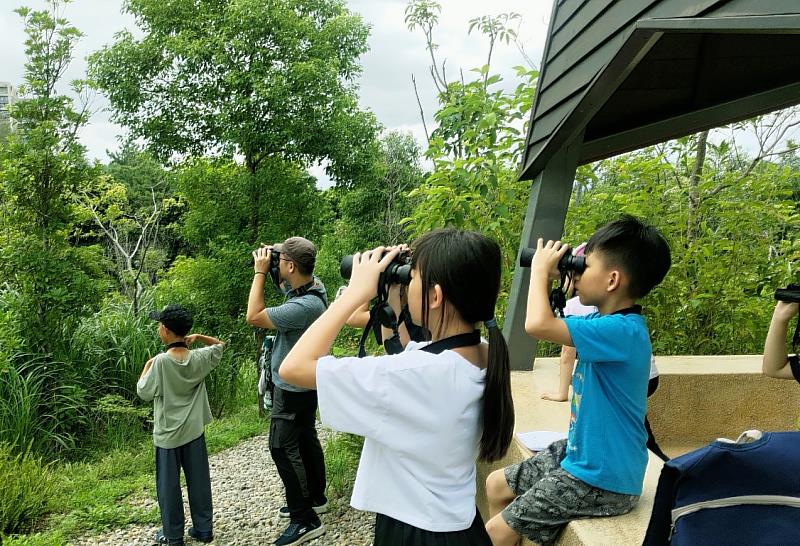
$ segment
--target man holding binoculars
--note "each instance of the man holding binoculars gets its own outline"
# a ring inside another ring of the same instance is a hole
[[[270,452],[285,488],[287,506],[280,509],[279,515],[290,519],[290,525],[273,544],[277,546],[289,546],[305,542],[324,533],[325,529],[318,515],[327,511],[324,455],[315,428],[317,403],[317,391],[288,384],[279,378],[278,371],[281,363],[302,334],[327,308],[327,298],[324,286],[313,274],[316,257],[316,247],[309,241],[301,237],[291,237],[281,244],[265,245],[253,252],[254,274],[248,301],[247,320],[249,325],[277,331],[271,358],[271,372],[274,388],[269,440]],[[287,299],[282,305],[266,308],[264,298],[265,283],[268,276],[278,289],[283,289]]]

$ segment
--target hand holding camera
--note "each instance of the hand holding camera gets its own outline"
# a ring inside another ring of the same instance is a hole
[[[252,252],[253,260],[254,272],[266,274],[268,273],[273,261],[278,259],[279,255],[272,252],[272,246],[268,245],[262,245],[261,247]]]

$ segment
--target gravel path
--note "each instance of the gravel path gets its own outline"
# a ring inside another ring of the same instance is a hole
[[[257,436],[210,457],[210,464],[214,510],[215,540],[210,544],[220,546],[250,546],[271,545],[288,524],[288,519],[278,518],[277,511],[284,504],[283,487],[274,464],[270,458],[266,436]],[[374,515],[349,508],[349,498],[332,501],[330,511],[321,517],[327,531],[321,537],[306,543],[310,546],[371,546],[374,526]],[[139,525],[117,530],[101,535],[83,536],[71,543],[80,546],[150,546],[154,535],[160,526],[143,526]],[[187,518],[186,529],[191,525],[185,487],[183,493]],[[156,506],[155,498],[136,501],[143,506]],[[321,441],[325,442],[327,431],[320,430]],[[186,535],[186,544],[200,544],[193,541]]]

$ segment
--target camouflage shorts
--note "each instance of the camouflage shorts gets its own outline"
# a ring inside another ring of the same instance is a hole
[[[505,477],[508,484],[517,497],[502,513],[503,520],[516,532],[542,545],[554,544],[564,526],[571,520],[582,518],[624,514],[632,509],[640,497],[611,492],[585,484],[559,467],[566,453],[566,439],[551,444],[547,449],[528,459],[505,468]]]

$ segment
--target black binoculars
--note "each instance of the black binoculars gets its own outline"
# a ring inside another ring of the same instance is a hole
[[[575,256],[568,252],[562,256],[558,264],[558,270],[563,273],[569,272],[582,273],[585,269],[585,256]],[[523,248],[520,253],[519,265],[526,268],[531,266],[532,260],[537,249],[531,248]]]
[[[776,300],[789,303],[800,303],[800,285],[790,284],[785,288],[777,289],[774,296]]]
[[[411,279],[411,255],[407,252],[398,255],[388,266],[381,278],[382,283],[387,287],[395,284],[408,285]],[[342,258],[340,266],[340,273],[343,278],[347,280],[351,278],[352,271],[353,255],[347,255]]]

